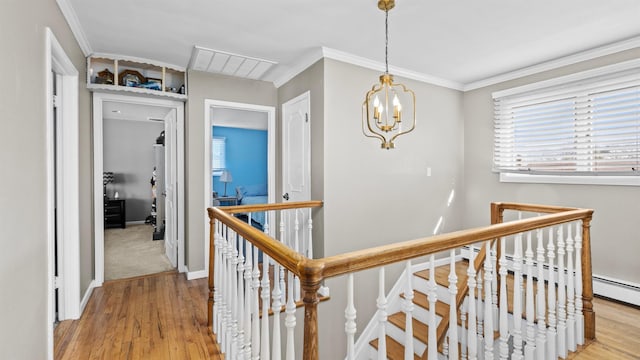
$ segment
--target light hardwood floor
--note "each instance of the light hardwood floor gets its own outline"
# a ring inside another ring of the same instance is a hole
[[[206,303],[208,291],[206,279],[187,281],[183,274],[171,272],[131,279],[106,282],[103,287],[95,289],[81,320],[61,322],[55,330],[55,359],[224,359],[206,327]],[[588,360],[595,359],[640,359],[640,309],[597,298],[593,302],[596,313],[596,341],[583,348],[579,353],[570,355],[570,359]]]

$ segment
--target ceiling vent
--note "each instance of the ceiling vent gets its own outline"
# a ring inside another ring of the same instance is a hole
[[[278,64],[272,61],[256,58],[195,46],[189,64],[189,69],[246,78],[260,80],[265,73],[274,65]]]

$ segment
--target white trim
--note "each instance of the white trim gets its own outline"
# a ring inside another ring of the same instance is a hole
[[[160,106],[174,108],[177,115],[178,157],[178,207],[177,211],[178,229],[178,272],[184,272],[186,268],[185,264],[184,243],[184,223],[185,218],[184,197],[184,142],[183,138],[184,134],[184,105],[183,101],[107,93],[93,92],[93,144],[94,180],[93,184],[94,206],[94,242],[95,286],[102,286],[104,279],[104,244],[103,191],[102,179],[103,175],[103,102],[107,101],[137,104],[152,106]]]
[[[203,270],[195,271],[191,272],[187,270],[186,274],[187,280],[193,280],[197,279],[206,278],[208,277],[207,270]]]
[[[462,90],[464,85],[458,82],[402,68],[393,66],[389,66],[389,72],[397,77],[401,77],[426,83],[453,89],[458,90]],[[325,47],[322,47],[322,53],[325,58],[336,60],[366,68],[382,72],[385,72],[385,64],[381,62],[376,61],[337,50]]]
[[[278,75],[272,81],[277,89],[305,70],[319,60],[325,58],[331,59],[377,71],[383,72],[386,69],[384,63],[376,61],[341,51],[326,47],[322,47],[314,49],[300,58],[289,70],[282,74]],[[390,65],[389,72],[396,76],[457,90],[463,90],[464,85],[460,83],[446,79]]]
[[[146,223],[144,220],[140,220],[136,221],[126,221],[126,225],[128,226],[129,225],[142,225]]]
[[[69,1],[70,0],[56,0],[57,3],[62,13],[74,36],[85,57],[92,53],[92,49],[81,25],[78,18],[76,13]]]
[[[275,197],[276,167],[275,169],[276,143],[275,124],[276,120],[275,107],[243,103],[232,102],[210,99],[205,99],[204,104],[204,166],[204,183],[203,210],[211,206],[212,183],[211,176],[212,172],[211,165],[211,128],[214,124],[211,114],[211,108],[222,108],[238,110],[263,112],[267,113],[268,149],[268,203],[275,203]],[[203,247],[204,259],[204,267],[205,277],[208,271],[209,257],[209,245],[207,240],[210,236],[209,229],[209,220],[207,212],[203,211],[204,235]],[[272,223],[270,216],[270,223]]]
[[[106,58],[110,60],[128,61],[133,62],[147,64],[155,66],[163,67],[182,72],[186,72],[186,68],[176,65],[153,60],[145,58],[108,53],[92,53],[90,57]]]
[[[592,276],[593,280],[593,288],[594,294],[603,296],[638,306],[640,306],[640,284],[626,281],[602,275],[597,275],[595,274]]]
[[[520,69],[466,84],[461,88],[465,92],[504,82],[523,77],[543,72],[548,71],[582,62],[609,55],[619,52],[635,48],[640,47],[640,36],[598,47],[574,54]]]
[[[626,186],[640,186],[640,176],[585,176],[553,175],[537,175],[529,174],[507,173],[500,173],[500,182],[507,183],[531,183],[554,184],[567,184],[590,185],[603,185]]]
[[[494,92],[492,94],[493,99],[519,94],[531,91],[565,85],[569,83],[615,73],[633,69],[640,67],[640,59],[634,59],[613,64],[571,74],[554,78],[548,80],[536,82],[516,87]]]
[[[86,307],[95,287],[96,287],[96,283],[95,280],[92,280],[89,285],[80,303],[81,313],[83,313]]]
[[[322,48],[315,48],[310,51],[302,56],[288,69],[284,73],[277,75],[272,81],[275,87],[278,88],[285,84],[296,76],[304,71],[319,60],[323,58],[323,53]],[[267,76],[268,79],[272,76]]]
[[[54,115],[52,110],[53,98],[53,71],[61,76],[61,100],[58,126],[60,139],[59,150],[61,162],[58,176],[61,180],[58,185],[61,197],[58,206],[58,216],[62,245],[62,252],[59,256],[63,265],[59,270],[62,284],[59,291],[61,301],[59,309],[59,320],[80,318],[80,300],[79,215],[79,185],[78,90],[78,72],[51,30],[48,26],[45,30],[45,88],[47,172],[47,283],[47,359],[53,358],[54,289],[54,272],[55,258],[54,254],[55,224],[54,209],[56,189],[54,187],[54,165],[53,156],[55,143],[53,121]]]

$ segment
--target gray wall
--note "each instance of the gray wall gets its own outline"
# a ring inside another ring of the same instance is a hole
[[[204,270],[204,262],[205,220],[208,224],[205,207],[205,201],[209,202],[210,196],[204,193],[204,180],[211,177],[204,174],[204,156],[205,152],[204,137],[205,132],[210,130],[205,129],[204,116],[204,99],[209,99],[269,106],[275,106],[277,102],[277,95],[275,87],[269,82],[242,79],[196,71],[188,71],[188,89],[189,99],[186,107],[187,115],[185,134],[185,168],[185,182],[186,232],[185,251],[187,266],[190,271]]]
[[[308,91],[310,92],[311,152],[311,200],[324,200],[324,73],[324,60],[320,60],[296,76],[278,89],[278,110],[281,111],[283,104],[292,99]],[[314,257],[319,258],[324,256],[324,211],[322,207],[313,213],[313,251]],[[277,165],[276,174],[282,174],[281,165],[282,153],[281,142],[277,140]],[[277,178],[276,191],[282,191],[282,180],[279,175]],[[277,135],[280,140],[281,129],[278,125]],[[281,201],[278,195],[275,200]]]
[[[153,146],[157,138],[164,129],[164,123],[157,121],[140,121],[105,119],[103,125],[104,169],[115,173],[115,182],[107,185],[107,194],[111,199],[115,191],[118,191],[120,199],[126,199],[126,221],[144,221],[151,211],[152,197],[150,180],[155,162]]]
[[[324,59],[324,155],[324,251],[327,256],[431,235],[440,217],[445,219],[444,232],[459,229],[461,225],[463,178],[463,143],[462,92],[400,78],[396,79],[415,91],[417,100],[418,127],[410,134],[398,137],[395,150],[382,150],[378,141],[363,136],[361,130],[361,106],[366,92],[379,78],[378,72],[332,60]],[[343,357],[346,346],[343,328],[335,324],[344,324],[344,309],[346,305],[346,277],[326,281],[332,292],[330,301],[320,304],[319,319],[320,359],[338,359]],[[377,286],[377,270],[357,273],[355,282],[357,286],[355,300],[358,313],[357,331],[362,331],[375,311],[375,297]],[[387,289],[393,285],[401,270],[402,265],[387,268]],[[455,191],[455,198],[451,206],[446,206],[450,191]],[[433,176],[427,176],[427,167],[431,168]]]
[[[83,82],[85,71],[85,59],[54,0],[3,1],[0,13],[0,43],[5,50],[0,57],[0,76],[3,80],[0,89],[0,107],[5,128],[0,133],[0,163],[3,175],[0,181],[0,242],[4,245],[0,255],[0,317],[2,321],[0,328],[0,359],[44,359],[47,349],[46,328],[52,325],[47,323],[47,261],[46,156],[45,51],[45,27],[50,27],[79,72],[79,97],[80,211],[81,297],[93,277],[92,243],[91,165],[89,95]]]
[[[640,188],[623,186],[602,186],[500,183],[498,174],[492,173],[493,107],[491,93],[495,91],[535,82],[640,57],[640,49],[635,49],[519,79],[464,93],[465,141],[465,176],[466,198],[463,215],[465,220],[464,227],[471,227],[489,224],[489,202],[496,201],[525,202],[591,208],[595,210],[591,230],[593,273],[640,283],[640,263],[636,257],[640,252],[640,237],[637,226],[640,209]]]

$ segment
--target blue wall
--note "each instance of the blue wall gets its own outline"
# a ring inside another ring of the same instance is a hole
[[[268,160],[267,155],[268,149],[267,138],[267,130],[255,130],[216,126],[212,126],[212,135],[226,137],[226,161],[227,169],[232,175],[233,181],[227,184],[227,195],[235,195],[235,190],[236,186],[245,185],[267,184],[267,167]],[[221,197],[224,193],[224,183],[219,182],[219,176],[213,176],[213,188]]]

